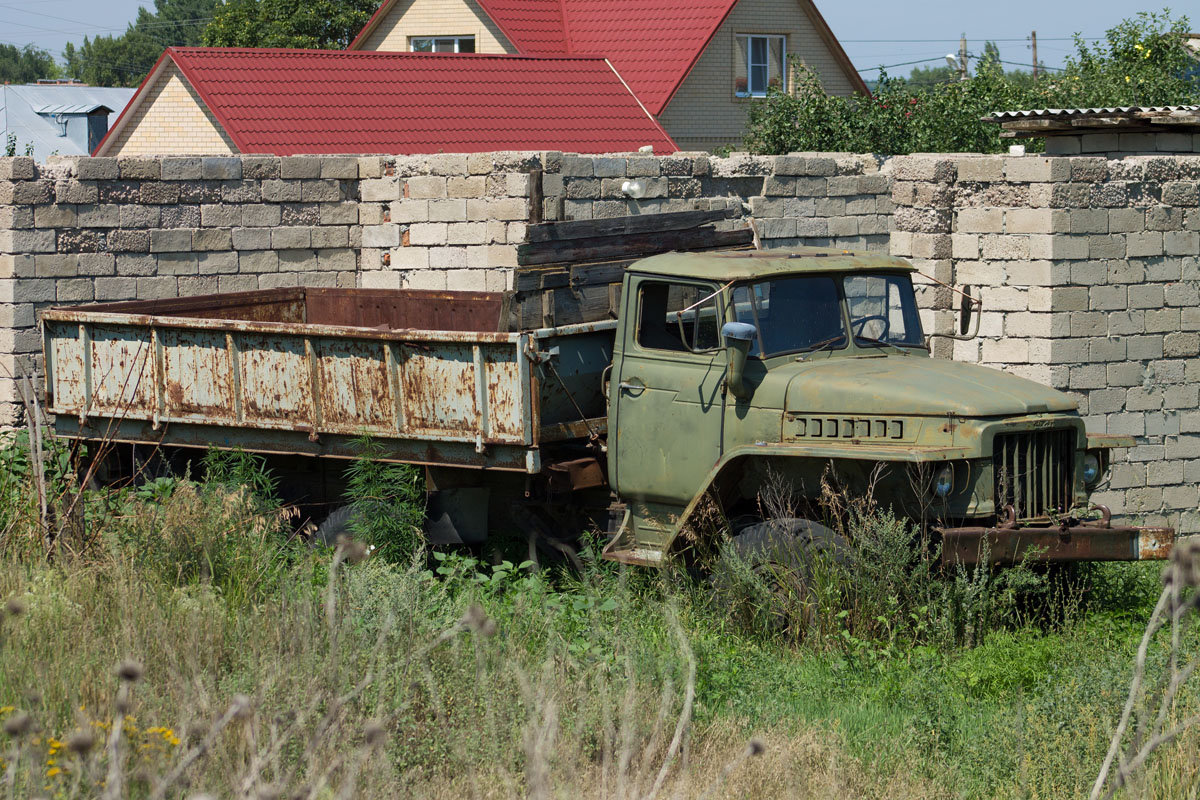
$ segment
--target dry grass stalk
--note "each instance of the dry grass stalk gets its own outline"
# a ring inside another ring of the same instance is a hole
[[[1104,760],[1090,794],[1090,800],[1109,799],[1129,784],[1137,772],[1143,768],[1154,753],[1200,723],[1200,712],[1169,725],[1181,689],[1200,665],[1200,656],[1193,656],[1184,665],[1183,636],[1185,627],[1196,624],[1196,611],[1200,602],[1200,538],[1190,538],[1178,542],[1163,573],[1164,586],[1139,644],[1128,696]],[[1169,622],[1170,636],[1167,672],[1155,689],[1146,690],[1149,649],[1155,637]],[[1138,703],[1147,701],[1158,706],[1152,720],[1143,716],[1126,745],[1126,741]]]

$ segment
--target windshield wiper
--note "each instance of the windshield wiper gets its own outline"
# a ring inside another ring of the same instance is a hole
[[[892,347],[905,355],[909,355],[908,350],[892,342],[870,337],[863,337],[855,336],[855,343],[861,345],[865,345],[877,347]]]
[[[821,341],[799,351],[802,355],[809,355],[826,349],[832,346],[845,343],[845,334],[837,336]]]

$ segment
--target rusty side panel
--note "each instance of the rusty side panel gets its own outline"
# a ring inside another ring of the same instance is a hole
[[[520,450],[519,462],[527,472],[541,469],[535,441],[539,402],[528,361],[529,335],[494,332],[379,330],[300,324],[55,310],[45,314],[48,393],[54,414],[88,420],[145,421],[167,443],[188,444],[175,439],[180,425],[200,425],[212,431],[211,441],[231,440],[248,449],[275,450],[281,437],[300,433],[319,450],[322,436],[356,437],[365,432],[380,439],[407,440],[393,445],[419,463],[435,463],[450,451],[454,464],[508,469],[518,458],[489,452],[494,446]],[[460,443],[475,455],[463,458]]]
[[[327,289],[306,289],[307,313],[306,322],[313,324],[390,329],[419,329],[449,331],[494,332],[499,330],[499,321],[504,295],[498,292],[399,290]]]

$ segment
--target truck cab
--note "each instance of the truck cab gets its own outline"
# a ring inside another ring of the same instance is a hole
[[[1087,433],[1073,398],[1045,386],[990,368],[933,358],[920,320],[910,263],[877,254],[810,248],[793,251],[737,251],[658,255],[633,264],[625,275],[609,385],[609,483],[626,506],[607,556],[628,563],[657,564],[683,541],[695,541],[703,526],[756,515],[763,487],[782,484],[813,515],[823,481],[854,495],[870,493],[878,503],[935,530],[942,540],[942,560],[973,564],[982,557],[1009,563],[1026,558],[1053,560],[1161,558],[1174,536],[1169,529],[1113,528],[1106,509],[1092,509],[1087,498],[1106,478],[1111,448],[1133,443]]]

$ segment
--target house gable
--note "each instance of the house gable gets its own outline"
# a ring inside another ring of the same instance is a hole
[[[796,57],[818,74],[825,89],[832,94],[845,95],[867,92],[864,85],[810,0],[739,0],[659,116],[660,122],[684,150],[710,150],[722,146],[739,144],[743,136],[751,104],[762,100],[735,96],[735,78],[739,69],[738,35],[784,35],[787,58]]]
[[[97,148],[97,155],[126,156],[165,154],[210,155],[227,155],[237,153],[238,148],[194,88],[171,59],[167,58],[161,64],[134,100],[137,105],[128,108],[113,128],[112,135]]]
[[[400,0],[393,2],[385,2],[347,49],[369,51],[408,52],[410,37],[441,36],[475,36],[475,52],[497,54],[518,52],[493,19],[484,11],[476,0]]]

